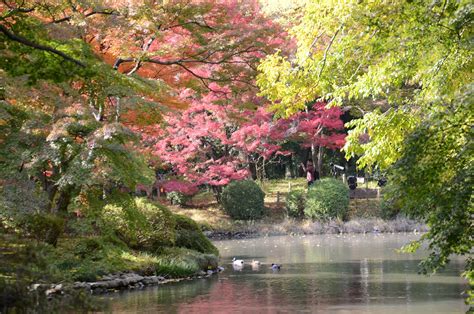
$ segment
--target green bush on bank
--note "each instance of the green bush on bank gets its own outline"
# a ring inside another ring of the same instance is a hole
[[[182,247],[194,250],[202,253],[211,254],[217,255],[218,257],[219,253],[217,249],[212,243],[203,233],[197,224],[191,218],[181,215],[173,215],[176,222],[176,239],[175,246]]]
[[[342,181],[331,178],[325,178],[314,183],[310,188],[307,194],[306,205],[304,213],[307,218],[319,220],[326,220],[334,218],[338,218],[342,220],[346,219],[349,207],[349,189]]]
[[[216,255],[212,254],[204,254],[197,251],[179,247],[175,247],[171,248],[163,248],[159,251],[155,260],[154,261],[155,272],[158,274],[165,275],[172,277],[180,277],[193,275],[202,270],[215,269],[218,265],[218,259]]]
[[[221,198],[223,209],[232,219],[247,220],[260,219],[264,213],[264,198],[265,194],[259,186],[253,180],[246,180],[242,181],[234,181],[224,188]]]
[[[104,206],[102,216],[105,226],[110,229],[131,248],[152,251],[164,246],[173,246],[175,242],[175,221],[171,212],[165,207],[161,205],[153,203],[144,198],[136,197],[124,196],[113,201],[113,202]]]
[[[304,216],[304,212],[306,201],[306,191],[301,189],[296,189],[289,192],[286,198],[285,206],[289,217],[298,218],[303,218]]]

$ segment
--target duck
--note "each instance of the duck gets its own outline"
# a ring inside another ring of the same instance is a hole
[[[256,271],[259,270],[260,264],[262,264],[258,261],[252,260],[251,265],[252,270]]]
[[[281,269],[281,265],[272,263],[271,265],[271,269],[275,271],[275,270],[279,270]]]
[[[235,257],[232,259],[233,265],[238,266],[243,266],[244,264],[244,260],[238,259],[236,259]]]
[[[257,267],[261,265],[260,261],[252,260],[251,264],[253,268],[254,267]]]

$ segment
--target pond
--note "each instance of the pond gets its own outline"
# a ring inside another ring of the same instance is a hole
[[[265,237],[252,239],[219,241],[215,242],[221,253],[221,264],[226,268],[223,272],[210,278],[152,287],[139,291],[129,291],[103,296],[113,312],[130,313],[154,313],[158,312],[175,313],[306,313],[324,312],[339,313],[463,313],[468,309],[463,300],[462,293],[468,285],[459,277],[463,267],[463,261],[457,258],[441,273],[429,277],[417,274],[417,264],[424,255],[396,253],[396,249],[420,236],[411,234],[371,234],[367,235],[334,235]],[[257,270],[248,264],[242,270],[234,270],[231,261],[233,256],[250,263],[252,259],[259,260],[262,264]],[[280,271],[272,271],[271,263],[283,264]]]

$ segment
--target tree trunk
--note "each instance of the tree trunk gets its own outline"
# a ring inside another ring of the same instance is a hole
[[[211,187],[215,198],[216,198],[217,203],[219,203],[220,205],[221,201],[222,187],[220,186],[213,186]]]
[[[289,160],[286,164],[285,162],[285,178],[288,179],[292,178],[293,177],[292,164],[293,160],[292,155],[289,156]]]
[[[318,158],[317,154],[318,152],[316,151],[316,147],[313,143],[311,146],[311,158],[313,165],[317,165],[317,160],[318,162],[317,158]]]
[[[52,210],[53,213],[62,212],[66,212],[71,200],[72,192],[73,191],[72,187],[68,187],[63,190],[59,190],[56,194],[54,198],[54,206]]]
[[[324,148],[323,146],[319,146],[318,150],[317,163],[317,170],[319,173],[322,178],[322,170],[323,158]]]

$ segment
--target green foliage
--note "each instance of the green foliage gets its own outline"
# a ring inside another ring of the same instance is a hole
[[[111,201],[103,209],[102,219],[107,227],[114,231],[116,235],[131,247],[134,248],[152,251],[158,249],[163,246],[173,246],[175,242],[175,221],[172,214],[166,207],[156,204],[154,204],[143,198],[132,197],[128,195],[112,196]]]
[[[360,169],[376,167],[380,169],[385,170],[400,158],[401,152],[405,138],[416,126],[420,121],[419,113],[408,108],[399,108],[397,109],[390,109],[383,113],[379,110],[375,110],[366,114],[360,119],[356,119],[346,123],[346,127],[350,128],[344,148],[347,159],[358,156],[357,165]],[[368,139],[363,140],[364,136]]]
[[[191,249],[202,253],[211,254],[218,256],[219,254],[218,250],[212,243],[203,233],[197,224],[191,218],[181,215],[173,215],[176,222],[176,239],[175,246],[180,247]]]
[[[163,248],[159,253],[156,259],[155,268],[157,273],[173,277],[180,277],[192,275],[201,270],[214,269],[218,266],[218,259],[216,255],[212,254],[204,254],[191,250],[183,248],[173,247],[175,248]]]
[[[181,206],[185,205],[185,204],[191,200],[192,196],[186,195],[177,191],[173,191],[166,194],[166,199],[172,203],[170,204]]]
[[[306,201],[306,192],[305,190],[295,189],[296,190],[291,190],[288,194],[286,198],[286,207],[288,215],[288,216],[296,218],[300,218],[304,217],[304,212]]]
[[[259,186],[254,181],[248,180],[242,181],[234,181],[224,188],[221,198],[224,211],[231,217],[234,219],[249,220],[258,219],[262,217],[264,213],[264,198],[265,194]]]
[[[381,217],[384,219],[394,219],[399,214],[401,210],[401,206],[400,202],[397,197],[393,195],[395,188],[391,182],[390,184],[383,188],[383,195],[380,204]]]
[[[64,220],[56,215],[52,214],[38,213],[33,213],[35,214],[25,216],[22,223],[20,224],[29,235],[40,241],[56,246],[59,236],[63,233],[65,224]]]
[[[422,238],[429,242],[430,256],[421,263],[423,273],[434,271],[448,263],[451,254],[466,255],[471,253],[474,244],[472,219],[474,212],[472,196],[474,160],[473,155],[473,134],[474,116],[473,112],[474,94],[473,85],[468,85],[463,93],[457,95],[456,101],[452,105],[439,107],[437,111],[433,113],[409,136],[401,158],[394,166],[391,180],[395,189],[392,194],[402,206],[402,210],[410,217],[426,221],[430,228],[428,232]]]
[[[310,188],[307,194],[306,205],[304,213],[307,218],[321,220],[326,220],[336,218],[343,220],[345,219],[349,208],[349,189],[342,181],[331,178],[325,178],[314,183]]]
[[[16,231],[20,231],[21,227],[20,224],[25,221],[34,214],[44,212],[47,207],[48,201],[46,193],[40,189],[36,183],[23,176],[19,175],[15,180],[10,180],[8,185],[0,186],[0,227],[13,232]]]
[[[458,89],[472,81],[472,7],[468,1],[448,2],[424,0],[416,2],[362,2],[355,0],[341,2],[332,1],[307,1],[302,8],[302,15],[289,32],[296,38],[297,50],[290,59],[281,52],[267,57],[259,66],[260,74],[256,80],[262,94],[272,101],[279,115],[287,115],[304,108],[305,104],[318,98],[328,99],[339,104],[373,105],[372,101],[382,100],[398,105],[414,102],[423,106],[452,99]]]
[[[0,45],[1,49],[0,60],[0,67],[13,76],[21,76],[26,75],[30,84],[34,84],[39,80],[46,79],[55,82],[62,82],[68,80],[72,77],[78,75],[86,75],[86,70],[71,62],[66,61],[61,57],[52,53],[30,47],[14,41],[7,40],[3,40]],[[51,47],[78,59],[86,57],[90,60],[94,60],[93,54],[89,46],[84,41],[76,40],[59,41],[51,38],[48,34],[43,24],[35,18],[23,16],[20,18],[16,18],[14,23],[12,24],[11,31],[39,44]]]

